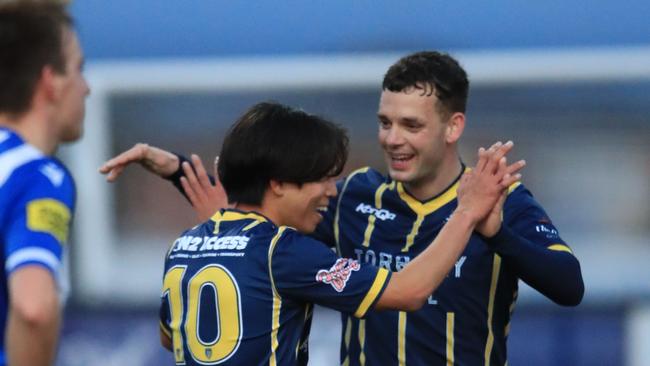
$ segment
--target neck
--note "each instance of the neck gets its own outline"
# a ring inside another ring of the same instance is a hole
[[[447,157],[442,161],[435,174],[429,177],[424,177],[420,180],[412,182],[405,182],[403,183],[406,190],[415,198],[420,201],[426,201],[442,193],[444,189],[448,188],[456,179],[462,171],[462,167],[457,150],[453,149],[453,153],[447,154]]]
[[[274,206],[264,203],[265,199],[261,205],[254,205],[238,203],[233,207],[239,210],[248,212],[253,211],[259,213],[267,218],[276,225],[280,226],[282,224],[280,216],[278,214],[277,210],[273,209]]]
[[[35,147],[43,153],[47,155],[53,155],[57,148],[59,141],[53,137],[54,133],[51,129],[49,124],[44,123],[47,117],[33,110],[17,118],[11,118],[5,114],[0,115],[0,125],[11,129],[16,132],[19,136],[29,144]]]

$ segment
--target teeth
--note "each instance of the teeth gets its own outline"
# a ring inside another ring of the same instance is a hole
[[[394,155],[390,157],[394,160],[407,160],[411,158],[411,155]]]
[[[318,209],[316,210],[323,212],[327,212],[328,209],[327,206],[320,206],[316,208]]]

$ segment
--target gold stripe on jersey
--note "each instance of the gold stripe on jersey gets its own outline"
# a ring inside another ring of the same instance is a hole
[[[254,221],[242,229],[243,232],[247,231],[251,229],[259,224],[263,222],[264,221]]]
[[[338,195],[338,199],[336,209],[333,226],[334,237],[337,250],[338,254],[342,255],[339,243],[339,236],[340,228],[339,230],[340,207],[341,201],[348,184],[354,176],[360,173],[364,173],[368,171],[369,167],[365,167],[357,170],[351,173],[346,179],[341,190]]]
[[[395,180],[389,184],[387,183],[382,183],[378,188],[375,193],[375,206],[378,210],[382,208],[382,197],[384,193],[387,189],[393,190],[395,186]],[[372,214],[368,216],[368,223],[364,235],[364,240],[361,246],[369,247],[370,238],[374,229],[376,219],[375,215]]]
[[[345,332],[344,339],[346,350],[346,356],[341,366],[349,366],[350,358],[350,346],[351,336],[352,318],[348,316],[347,319],[346,324],[346,328]]]
[[[447,312],[446,323],[446,331],[447,341],[446,350],[447,366],[453,366],[455,361],[454,352],[454,336],[455,316],[455,312]]]
[[[570,248],[567,246],[563,244],[554,244],[547,247],[550,250],[558,251],[562,251],[567,252],[573,254]]]
[[[280,320],[281,300],[279,297],[274,295],[273,300],[272,321],[271,344],[271,356],[269,362],[269,366],[277,366],[276,356],[276,352],[278,348],[279,344],[278,337],[278,333],[280,325]]]
[[[404,366],[406,361],[406,335],[407,317],[407,313],[401,310],[398,314],[398,364],[400,366]]]
[[[413,244],[420,227],[426,216],[434,212],[457,197],[457,189],[460,181],[458,181],[442,194],[436,198],[428,202],[424,203],[420,202],[408,194],[401,182],[397,182],[397,190],[400,198],[410,207],[412,211],[416,213],[417,217],[414,223],[411,232],[407,235],[405,247],[400,251],[407,252]]]
[[[366,357],[365,354],[365,319],[361,319],[359,322],[358,338],[359,340],[360,350],[359,361],[361,366],[365,366]]]
[[[364,316],[373,302],[374,302],[387,280],[389,273],[389,271],[384,268],[379,268],[374,281],[364,298],[355,312],[353,316],[360,318]]]
[[[419,231],[419,229],[423,221],[424,221],[425,215],[418,214],[416,219],[413,225],[411,232],[407,235],[406,240],[406,244],[403,249],[402,247],[402,252],[408,252],[408,251],[413,244],[414,242],[415,237]]]
[[[484,355],[485,359],[484,360],[485,366],[489,366],[494,340],[494,336],[492,326],[492,322],[494,309],[494,305],[496,290],[498,283],[499,275],[501,264],[501,259],[499,255],[495,254],[494,256],[493,265],[489,295],[488,307],[487,312],[488,316],[487,323],[488,333]]]
[[[313,304],[311,303],[307,303],[305,307],[305,312],[303,322],[303,324],[306,324],[308,320],[312,317],[313,313]],[[296,359],[298,359],[300,348],[307,343],[308,343],[308,336],[307,339],[303,339],[302,342],[297,342],[295,351],[295,355]]]
[[[504,329],[504,335],[507,337],[509,334],[510,330],[510,326],[512,315],[513,314],[518,296],[518,290],[514,290],[513,294],[512,301],[509,307],[509,319]]]
[[[402,183],[398,182],[396,186],[400,197],[415,213],[425,215],[430,214],[451,201],[457,197],[457,190],[459,183],[458,181],[454,184],[441,195],[425,203],[419,201],[407,193]]]
[[[278,233],[272,238],[268,252],[268,263],[269,277],[273,294],[272,317],[271,346],[271,356],[269,362],[269,366],[277,366],[276,353],[279,345],[278,338],[278,333],[280,325],[280,314],[282,302],[275,286],[272,270],[272,256],[276,245],[278,241],[287,227],[284,226],[279,228]]]
[[[217,211],[210,219],[215,222],[215,227],[212,234],[218,234],[220,227],[220,222],[232,221],[236,221],[246,219],[250,219],[255,221],[248,225],[244,229],[244,231],[248,230],[253,227],[262,222],[268,221],[264,216],[263,216],[253,212],[246,212],[248,213],[233,211],[223,211],[225,212]]]
[[[512,184],[508,187],[508,194],[512,193],[515,189],[521,185],[521,182],[516,182]]]

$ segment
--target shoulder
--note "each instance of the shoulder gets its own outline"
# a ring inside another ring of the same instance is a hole
[[[71,205],[75,192],[74,180],[69,172],[61,162],[54,158],[46,156],[40,156],[15,168],[7,179],[7,184],[14,184],[30,196],[40,197],[39,196],[55,198],[63,201]]]
[[[67,229],[72,218],[75,205],[75,192],[74,183],[69,173],[58,160],[42,155],[15,169],[5,184],[5,193],[13,197],[13,206],[17,213],[22,211],[26,218],[28,227],[42,231],[50,231],[60,239],[67,236]]]
[[[368,167],[363,167],[352,172],[343,182],[342,190],[347,191],[366,191],[368,190],[373,191],[381,185],[390,181],[390,179],[375,169]]]
[[[519,183],[515,183],[508,188],[508,196],[505,203],[506,207],[515,208],[528,205],[532,203],[536,203],[532,194],[528,188],[524,184],[517,182]]]
[[[540,203],[535,198],[529,189],[522,184],[515,184],[509,188],[508,196],[504,205],[504,215],[507,217],[513,218],[525,213],[532,214],[537,217],[548,217]]]
[[[271,250],[274,252],[280,252],[285,253],[289,252],[299,256],[294,258],[301,258],[300,256],[305,256],[320,255],[321,252],[331,252],[331,249],[325,244],[319,241],[299,232],[293,228],[285,226],[280,226],[277,231],[271,242]]]

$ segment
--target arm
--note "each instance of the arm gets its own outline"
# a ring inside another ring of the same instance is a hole
[[[74,186],[72,181],[65,170],[56,166],[55,161],[45,161],[50,172],[59,171],[63,179],[53,182],[50,175],[46,175],[40,164],[36,164],[26,169],[23,177],[28,184],[22,184],[12,208],[10,208],[6,225],[7,230],[3,232],[4,268],[7,280],[7,323],[5,331],[6,353],[8,365],[15,366],[28,365],[32,366],[51,365],[54,361],[61,318],[61,305],[59,297],[57,280],[61,269],[61,261],[73,214]]]
[[[107,175],[108,182],[114,182],[129,164],[138,163],[150,172],[170,181],[181,191],[190,202],[201,221],[206,220],[213,215],[215,211],[228,206],[227,197],[219,181],[215,162],[214,177],[209,176],[199,157],[192,154],[191,161],[182,156],[177,155],[165,150],[142,143],[138,143],[130,149],[114,157],[106,162],[100,167],[99,172]]]
[[[441,232],[429,247],[408,264],[402,271],[394,272],[387,286],[375,306],[376,311],[389,309],[409,311],[415,311],[422,307],[427,298],[440,284],[464,249],[478,220],[469,212],[459,211],[454,213]]]
[[[494,237],[488,238],[487,242],[491,249],[501,256],[522,280],[550,299],[558,304],[568,306],[577,306],[581,301],[584,294],[584,286],[579,262],[566,246],[559,246],[559,250],[549,249],[545,245],[526,238],[507,225],[503,225]]]
[[[5,340],[6,338],[7,363],[12,366],[43,366],[53,364],[56,352],[57,339],[61,316],[61,312],[55,282],[51,272],[44,267],[35,265],[26,265],[11,273],[9,280],[9,291],[10,305]]]
[[[584,286],[579,262],[566,246],[561,245],[558,250],[548,249],[547,239],[524,235],[525,231],[534,228],[538,220],[546,215],[532,198],[527,209],[528,213],[524,212],[511,220],[509,225],[503,224],[503,204],[507,195],[505,191],[500,199],[500,203],[496,205],[486,218],[477,225],[476,229],[485,239],[490,248],[502,257],[505,261],[523,281],[559,305],[576,306],[581,302],[584,294]]]
[[[130,149],[114,157],[107,161],[100,167],[99,172],[107,175],[106,179],[110,182],[116,181],[119,176],[127,166],[133,163],[137,163],[141,165],[150,172],[162,177],[167,177],[172,175],[179,169],[180,161],[178,156],[170,152],[142,143],[138,143]]]
[[[394,309],[411,311],[419,309],[430,295],[446,276],[464,249],[476,225],[491,212],[497,203],[502,204],[500,198],[509,185],[520,179],[520,175],[515,173],[524,166],[523,160],[507,167],[504,155],[513,147],[511,143],[503,145],[497,144],[487,150],[479,149],[479,160],[475,169],[462,177],[458,192],[458,206],[439,234],[430,245],[401,271],[393,274],[386,288],[375,305],[375,309]]]

